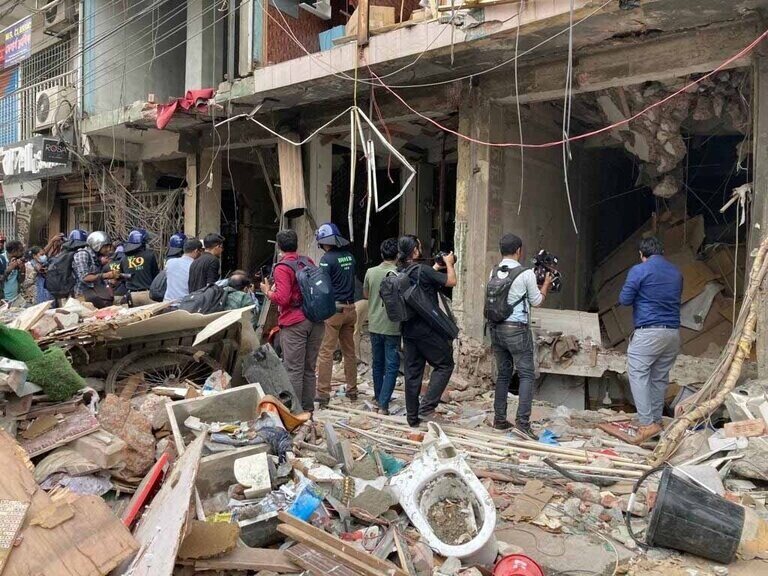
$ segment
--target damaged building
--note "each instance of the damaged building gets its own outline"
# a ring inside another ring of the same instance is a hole
[[[579,334],[601,349],[595,360],[559,358],[550,348],[540,351],[543,371],[590,378],[616,366],[632,328],[630,309],[616,306],[624,272],[635,262],[635,244],[643,234],[658,233],[685,274],[683,354],[713,360],[727,341],[742,294],[750,253],[762,235],[761,165],[762,39],[765,4],[758,0],[732,2],[651,0],[641,2],[553,1],[447,3],[371,2],[367,24],[359,27],[355,5],[196,1],[137,2],[126,10],[98,0],[88,0],[77,11],[65,1],[68,26],[43,27],[46,47],[30,56],[47,79],[32,83],[34,67],[23,63],[4,107],[21,106],[22,119],[5,137],[3,225],[30,244],[43,243],[53,233],[77,228],[104,229],[119,239],[138,226],[154,231],[158,250],[175,230],[196,236],[215,231],[226,236],[223,270],[258,270],[272,261],[274,233],[283,225],[302,230],[303,251],[316,255],[312,234],[320,222],[333,221],[352,239],[356,258],[367,266],[376,264],[382,239],[415,232],[432,253],[455,249],[460,267],[452,304],[462,330],[457,359],[463,372],[486,376],[493,372],[482,316],[484,279],[497,258],[497,238],[512,230],[525,240],[528,257],[543,249],[557,256],[565,287],[548,301],[539,323],[544,332],[559,332],[577,322]],[[42,147],[52,137],[73,149],[64,163],[44,162]],[[34,102],[37,118],[25,123],[24,110]],[[586,395],[594,402],[606,396],[600,386]],[[702,379],[695,373],[681,377],[682,384]],[[756,348],[760,367],[765,347]],[[34,162],[19,162],[26,152]]]

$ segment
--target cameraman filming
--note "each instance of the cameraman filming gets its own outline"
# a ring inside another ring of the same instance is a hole
[[[7,243],[5,254],[0,254],[0,286],[2,290],[0,297],[13,306],[24,306],[24,298],[20,298],[21,292],[21,287],[24,281],[26,272],[26,262],[24,258],[24,247],[23,243],[17,240],[12,240]]]
[[[501,263],[491,272],[491,278],[503,279],[514,277],[508,288],[505,310],[510,312],[506,319],[491,326],[491,335],[498,371],[495,389],[494,408],[494,428],[506,431],[514,426],[507,420],[507,397],[513,372],[516,367],[519,377],[519,403],[514,427],[520,432],[531,439],[539,439],[529,426],[533,400],[535,372],[533,338],[530,327],[529,311],[531,306],[539,307],[549,292],[553,279],[550,273],[546,274],[541,288],[537,287],[536,275],[532,269],[514,270],[522,266],[520,262],[523,258],[523,244],[521,239],[513,234],[505,234],[500,241]]]

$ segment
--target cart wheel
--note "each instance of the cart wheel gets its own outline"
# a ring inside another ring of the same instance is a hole
[[[185,347],[169,347],[150,350],[141,350],[130,353],[114,364],[107,377],[105,387],[107,393],[120,394],[126,384],[126,379],[133,375],[143,373],[144,379],[131,396],[135,396],[147,393],[156,386],[184,387],[187,380],[201,387],[213,372],[221,369],[219,362],[199,350]]]

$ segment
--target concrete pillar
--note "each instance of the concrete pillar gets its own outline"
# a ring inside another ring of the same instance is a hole
[[[210,9],[215,0],[189,0],[187,4],[186,49],[186,63],[185,84],[186,90],[205,88],[211,87],[216,88],[223,79],[223,69],[225,60],[224,47],[225,18],[213,25],[216,20],[220,18],[220,14],[216,8]]]
[[[758,247],[768,232],[768,50],[762,46],[756,55],[754,67],[753,96],[753,172],[754,176],[753,185],[752,213],[750,221],[751,227],[749,234],[749,254]],[[757,296],[758,308],[756,352],[758,365],[758,377],[768,379],[768,294],[765,281],[763,287]],[[746,269],[747,279],[751,268],[752,259],[748,257]],[[745,281],[745,287],[749,284]]]
[[[501,150],[459,139],[458,150],[455,246],[458,259],[458,282],[454,294],[453,306],[464,336],[479,341],[483,339],[484,326],[483,313],[485,283],[490,269],[498,258],[497,242],[502,230],[502,210],[503,154]],[[491,141],[497,136],[498,128],[501,124],[501,112],[498,106],[492,104],[479,88],[474,87],[460,108],[459,132],[483,141]]]
[[[187,186],[184,193],[184,231],[187,236],[194,237],[197,233],[197,210],[198,188],[198,175],[197,170],[198,162],[196,153],[191,153],[186,155],[186,178]]]
[[[435,166],[427,162],[418,162],[415,166],[417,172],[416,177],[411,183],[400,203],[400,234],[416,234],[424,243],[428,243],[433,223],[433,213],[426,208],[431,205],[434,193],[435,181]],[[408,176],[407,171],[401,170],[401,185]]]
[[[202,237],[213,232],[220,232],[221,224],[221,209],[222,205],[221,194],[222,159],[220,155],[216,156],[216,149],[206,149],[200,154],[198,167],[197,210],[197,227],[198,235]]]
[[[332,180],[332,144],[328,143],[324,144],[318,139],[313,139],[303,147],[302,154],[304,165],[304,172],[307,183],[307,214],[301,217],[290,221],[290,227],[296,228],[299,238],[299,249],[305,254],[318,261],[322,253],[316,246],[314,235],[317,226],[331,220],[331,207],[330,203]]]

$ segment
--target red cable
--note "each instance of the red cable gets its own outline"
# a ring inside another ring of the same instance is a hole
[[[589,132],[557,141],[539,144],[510,143],[495,143],[478,140],[460,133],[442,125],[431,118],[419,112],[412,107],[399,95],[376,75],[366,63],[366,65],[372,77],[376,79],[381,86],[387,90],[409,110],[413,113],[444,131],[473,143],[494,147],[545,148],[560,146],[566,143],[581,140],[604,133],[621,126],[625,125],[642,116],[651,110],[665,103],[712,76],[751,51],[763,40],[768,36],[768,29],[741,51],[727,60],[710,72],[659,101],[651,105],[630,117],[605,127]]]

